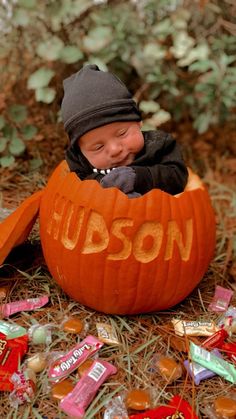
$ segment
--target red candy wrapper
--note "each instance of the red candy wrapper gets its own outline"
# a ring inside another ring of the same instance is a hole
[[[14,388],[10,378],[14,372],[18,370],[20,362],[23,357],[28,349],[28,336],[26,335],[16,338],[8,340],[4,334],[0,333],[0,391],[10,391]]]
[[[174,396],[171,400],[168,406],[161,406],[154,409],[149,410],[143,413],[132,415],[131,414],[130,419],[198,419],[197,415],[193,411],[189,403],[181,398],[180,396]]]
[[[224,343],[221,348],[222,352],[223,350],[227,356],[236,364],[236,343]]]
[[[117,370],[112,364],[106,361],[100,360],[96,360],[88,371],[79,381],[73,390],[61,401],[59,406],[68,416],[76,418],[84,418],[85,410],[91,402],[95,396],[99,388],[107,378],[111,375],[115,374]]]
[[[225,339],[229,336],[228,332],[224,329],[221,329],[215,333],[204,341],[201,346],[205,348],[210,350],[211,349],[217,348],[220,349],[224,343]]]

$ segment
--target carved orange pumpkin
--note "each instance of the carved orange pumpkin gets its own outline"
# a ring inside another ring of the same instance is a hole
[[[182,301],[197,285],[206,271],[213,254],[215,246],[215,219],[209,196],[201,181],[196,175],[190,174],[188,185],[183,193],[176,196],[172,196],[156,188],[138,199],[130,199],[116,188],[103,189],[96,181],[80,181],[75,174],[70,172],[65,160],[54,171],[41,197],[40,214],[40,235],[45,259],[51,274],[67,294],[84,305],[105,313],[130,314],[167,309]]]

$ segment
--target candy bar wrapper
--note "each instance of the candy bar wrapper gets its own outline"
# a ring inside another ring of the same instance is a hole
[[[216,286],[215,293],[212,301],[208,307],[208,310],[217,312],[226,311],[227,309],[233,294],[233,291],[222,287],[220,286]]]
[[[96,326],[99,340],[105,343],[112,345],[112,344],[119,345],[119,342],[116,334],[112,326],[106,323],[97,323]]]
[[[225,329],[221,329],[205,340],[204,341],[201,346],[207,349],[220,348],[221,348],[224,343],[225,339],[229,336],[227,331]]]
[[[172,319],[172,324],[173,324],[176,335],[182,336],[186,334],[186,335],[193,336],[210,336],[212,335],[220,329],[211,321],[189,321],[176,319]]]
[[[130,419],[198,419],[192,408],[188,402],[184,400],[178,395],[172,398],[170,402],[167,406],[162,406],[146,411],[143,413],[135,414],[130,416]]]
[[[8,321],[6,321],[0,320],[0,333],[1,333],[7,336],[7,339],[11,339],[19,337],[25,335],[27,335],[27,330],[23,327],[15,323],[11,323]]]
[[[30,369],[26,369],[23,371],[18,371],[13,374],[10,379],[13,385],[13,391],[9,394],[10,404],[15,408],[19,407],[18,406],[23,404],[27,402],[31,402],[34,396],[36,388],[36,377],[34,372]]]
[[[60,381],[66,377],[80,365],[89,357],[96,353],[103,345],[103,343],[99,341],[96,337],[89,335],[82,341],[76,345],[66,354],[62,356],[57,359],[50,365],[49,370],[48,377],[49,375],[49,380],[56,382]]]
[[[190,353],[191,359],[204,367],[209,369],[213,371],[218,375],[224,378],[232,383],[236,383],[236,370],[233,364],[231,364],[224,360],[216,356],[210,352],[205,349],[198,346],[191,342],[190,345]]]
[[[1,305],[1,312],[3,317],[8,317],[18,312],[26,311],[30,311],[41,307],[48,303],[49,299],[48,296],[43,296],[41,297],[24,300],[17,301]]]
[[[211,378],[216,375],[216,373],[206,368],[195,362],[190,362],[189,360],[185,360],[184,363],[184,365],[186,369],[189,373],[193,380],[196,385],[199,385],[201,381],[206,379]],[[216,349],[215,349],[211,352],[213,353],[217,356],[220,357],[222,357],[221,356],[220,352]]]
[[[83,376],[72,391],[60,402],[59,407],[69,416],[76,418],[84,418],[85,410],[91,402],[95,396],[99,388],[107,378],[111,375],[115,374],[117,370],[113,365],[106,361],[100,360],[96,360],[92,365],[88,372]]]
[[[0,333],[0,391],[10,391],[13,389],[13,385],[10,380],[11,375],[18,369],[21,360],[27,351],[28,349],[28,336],[26,335],[18,337],[19,338],[9,339],[4,335]]]
[[[236,343],[229,343],[227,342],[223,344],[221,348],[228,357],[236,364]]]

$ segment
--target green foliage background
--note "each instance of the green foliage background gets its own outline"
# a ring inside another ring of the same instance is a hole
[[[98,64],[101,69],[114,71],[127,85],[134,95],[143,113],[146,128],[158,126],[171,119],[177,121],[192,120],[194,126],[199,133],[205,132],[211,124],[218,124],[235,118],[236,96],[236,19],[236,8],[234,0],[104,0],[49,0],[41,2],[33,0],[5,1],[0,3],[0,72],[1,82],[0,105],[0,166],[5,167],[11,166],[17,157],[23,154],[29,141],[33,139],[38,130],[36,124],[29,123],[29,115],[32,107],[37,107],[39,115],[46,105],[49,112],[53,113],[56,121],[60,121],[60,103],[62,96],[62,80],[88,62]],[[31,166],[36,167],[41,162],[33,161]]]

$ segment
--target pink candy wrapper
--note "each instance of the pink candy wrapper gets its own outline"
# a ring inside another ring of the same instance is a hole
[[[209,310],[212,311],[219,312],[226,311],[227,309],[233,294],[233,291],[222,287],[220,286],[216,286],[215,293],[212,301],[208,307]]]
[[[50,380],[54,382],[58,382],[69,375],[72,372],[88,358],[98,351],[103,345],[103,343],[99,341],[96,337],[89,335],[82,341],[76,345],[66,354],[60,357],[53,362],[50,366],[48,375]]]
[[[8,317],[18,312],[24,311],[28,311],[36,309],[41,307],[48,303],[49,299],[47,295],[41,297],[28,299],[26,300],[21,300],[1,305],[0,311],[1,310],[2,317]]]
[[[115,374],[118,370],[113,365],[106,361],[100,360],[96,360],[88,371],[80,380],[72,391],[68,395],[64,397],[59,406],[67,415],[76,418],[84,418],[85,410],[91,402],[95,396],[99,388],[107,378],[111,375]]]

